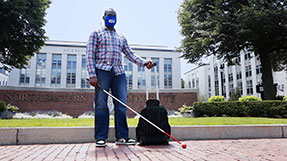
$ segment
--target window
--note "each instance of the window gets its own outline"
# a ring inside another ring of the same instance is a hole
[[[238,65],[241,61],[240,55],[239,57],[235,58],[235,63],[238,63]]]
[[[28,66],[27,64],[26,68],[20,69],[20,78],[19,85],[29,85],[30,81],[30,67],[31,69],[30,64],[30,62],[28,62]]]
[[[251,59],[251,53],[245,53],[244,58],[245,56],[245,60],[250,59]]]
[[[262,68],[261,63],[260,65],[256,65],[256,74],[258,74],[262,73]]]
[[[145,76],[146,72],[145,74],[145,68],[140,66],[138,66],[138,78],[137,76],[138,80],[138,87],[139,89],[143,89],[146,88],[146,74]],[[145,59],[144,57],[143,59]]]
[[[219,95],[219,81],[217,79],[215,82],[215,95]]]
[[[45,85],[46,75],[46,54],[45,54],[39,53],[41,54],[37,54],[37,58],[36,73],[36,86],[41,86]]]
[[[52,63],[51,78],[51,87],[59,87],[61,82],[61,73],[62,55],[60,54],[53,54],[52,57]]]
[[[237,79],[242,79],[242,76],[241,71],[236,73],[238,74],[236,75]]]
[[[234,87],[233,84],[229,84],[229,94],[230,96],[232,92]]]
[[[156,81],[155,77],[156,79],[155,74],[155,67],[151,69],[151,87],[154,88],[156,87]],[[156,69],[157,67],[157,74],[158,86],[159,84],[159,65],[160,67],[159,62],[159,58],[151,58],[152,61],[157,64]]]
[[[252,80],[247,80],[246,84],[247,82],[247,95],[252,95],[253,93]]]
[[[242,81],[238,81],[237,84],[238,89],[239,88],[241,94],[242,96],[243,92]]]
[[[233,80],[233,75],[234,74],[230,73],[229,72],[228,77],[229,82],[232,82]]]
[[[199,78],[196,78],[196,88],[199,88]]]
[[[232,83],[233,79],[232,67],[228,67],[228,79],[230,83],[231,81]]]
[[[224,84],[226,82],[225,77],[225,75],[222,71],[221,74],[223,82]]]
[[[86,60],[86,56],[84,55],[82,55],[82,59],[81,72],[81,88],[90,88],[90,85],[88,80],[85,79],[89,76],[88,75],[87,71],[86,67],[87,69],[86,65],[87,67]]]
[[[208,88],[210,92],[211,90],[211,78],[209,74],[208,76]]]
[[[75,87],[76,81],[76,55],[68,55],[67,58],[67,74],[66,83],[66,87]]]
[[[252,75],[251,65],[247,66],[246,67],[246,77],[251,77]]]
[[[172,88],[172,59],[170,58],[165,58],[164,61],[164,88]]]
[[[133,84],[132,75],[133,66],[132,62],[130,62],[125,56],[124,61],[124,68],[126,76],[127,82],[127,87],[128,89],[132,89]]]

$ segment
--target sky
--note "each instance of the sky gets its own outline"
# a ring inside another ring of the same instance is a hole
[[[47,22],[45,27],[46,35],[50,40],[73,41],[77,41],[86,42],[91,32],[102,27],[104,24],[102,19],[105,9],[112,8],[117,12],[117,23],[115,27],[118,33],[123,34],[128,40],[129,44],[152,45],[156,45],[167,46],[171,48],[179,48],[182,37],[180,33],[180,27],[177,20],[178,10],[183,0],[51,0],[50,8],[48,8],[46,18]],[[187,64],[186,61],[182,59],[181,64],[181,74],[192,69],[195,66],[191,64]]]

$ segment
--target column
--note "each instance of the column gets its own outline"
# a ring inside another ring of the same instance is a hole
[[[213,62],[214,57],[212,54],[210,57],[210,72],[211,86],[211,96],[215,96],[215,80],[214,65],[214,60]]]
[[[159,87],[160,89],[164,89],[164,58],[160,57],[159,60],[159,65],[160,63],[159,70],[160,73],[159,78]]]
[[[46,80],[45,85],[46,87],[50,87],[51,83],[51,75],[52,61],[52,53],[47,53],[47,58],[46,62],[47,60],[46,65]]]
[[[146,88],[149,90],[151,90],[151,70],[148,70],[146,67],[145,69],[146,79],[145,77],[146,81]],[[151,57],[146,57],[146,60],[151,60]]]
[[[244,55],[245,53],[243,50],[240,54],[241,62],[240,66],[241,64],[242,79],[242,84],[243,96],[246,96],[247,95],[247,91],[246,76],[245,59]]]
[[[36,67],[37,61],[36,63],[37,59],[36,61],[37,54],[35,54],[30,60],[31,64],[30,65],[30,81],[29,86],[31,87],[35,87],[36,77]]]
[[[181,71],[180,64],[181,62],[179,61],[181,60],[176,57],[173,57],[172,60],[172,80],[173,78],[172,87],[174,89],[181,89],[181,73],[180,69]]]
[[[227,63],[224,63],[224,68],[225,80],[225,84],[226,88],[225,86],[226,96],[226,100],[229,99],[229,91],[230,93],[229,84],[229,77],[228,73],[229,75],[228,70],[229,66],[228,68]]]
[[[67,54],[62,54],[62,63],[61,78],[61,83],[60,87],[62,88],[66,88],[66,84],[67,70]]]
[[[257,77],[256,70],[256,58],[254,53],[252,53],[251,65],[252,75],[252,81],[253,95],[255,96],[259,96],[257,92],[256,94]]]
[[[82,59],[81,54],[77,54],[76,57],[77,57],[76,60],[76,83],[75,88],[81,88],[81,71]]]
[[[138,72],[137,71],[138,67],[139,66],[133,63],[132,65],[133,65],[132,73],[133,87],[132,89],[138,89],[137,80],[137,74]]]
[[[233,80],[233,84],[234,88],[237,88],[237,76],[236,69],[236,65],[233,65],[232,68]]]

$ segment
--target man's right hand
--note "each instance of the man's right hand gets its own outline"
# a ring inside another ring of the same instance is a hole
[[[89,81],[90,85],[94,87],[100,86],[99,85],[99,83],[97,78],[90,78]]]

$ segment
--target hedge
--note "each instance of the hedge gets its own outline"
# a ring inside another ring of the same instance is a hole
[[[195,102],[193,108],[193,112],[195,117],[199,117],[210,116],[208,117],[217,116],[221,116],[242,117],[282,117],[286,118],[287,116],[287,102],[285,101],[279,101],[275,100],[273,101],[266,101],[244,102],[235,101],[223,102]]]

